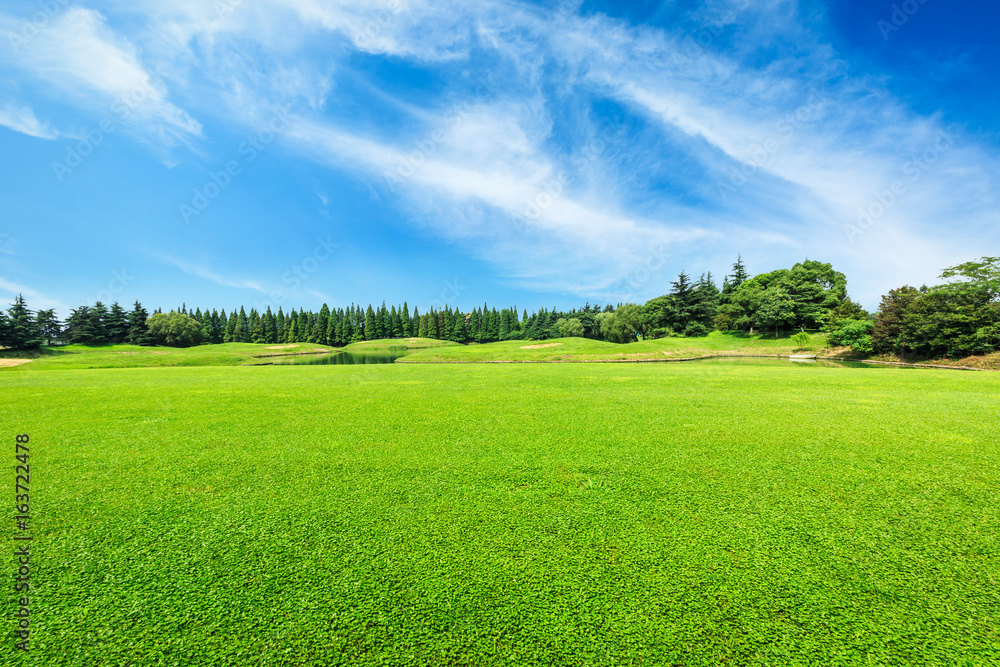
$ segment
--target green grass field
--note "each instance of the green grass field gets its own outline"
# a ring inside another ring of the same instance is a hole
[[[722,354],[745,355],[789,355],[798,349],[789,338],[772,339],[767,337],[719,332],[713,332],[704,338],[665,338],[628,344],[619,344],[582,338],[567,338],[538,341],[517,340],[479,345],[456,345],[420,350],[401,359],[399,363],[444,362],[556,361],[656,361]],[[814,353],[826,347],[825,335],[813,334],[809,345],[803,349]]]
[[[14,433],[30,433],[33,528],[32,653],[15,656],[9,632],[0,651],[0,664],[51,665],[614,664],[715,665],[990,665],[1000,663],[1000,453],[997,442],[1000,377],[993,374],[911,369],[846,369],[673,364],[430,365],[147,368],[37,372],[28,366],[0,371],[0,422],[11,460],[0,489],[13,502]],[[2,623],[13,628],[14,592],[8,584]],[[10,538],[1,562],[10,583],[16,570]]]

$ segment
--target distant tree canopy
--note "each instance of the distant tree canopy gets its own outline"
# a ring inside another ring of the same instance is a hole
[[[406,304],[331,308],[324,303],[319,311],[255,309],[189,310],[185,304],[165,314],[158,310],[151,315],[137,300],[128,312],[116,302],[109,307],[100,302],[72,310],[64,326],[50,309],[33,313],[20,295],[6,312],[0,311],[0,348],[30,349],[57,342],[91,345],[118,344],[184,346],[235,342],[273,344],[305,342],[338,347],[365,340],[419,336],[463,343],[485,343],[507,340],[542,340],[559,337],[580,337],[624,343],[667,336],[704,336],[714,329],[754,331],[776,336],[791,330],[824,329],[831,344],[847,345],[862,353],[895,353],[928,357],[982,354],[1000,350],[1000,258],[987,257],[945,269],[941,276],[951,282],[932,288],[901,287],[886,294],[874,318],[848,297],[845,276],[825,263],[808,259],[789,268],[752,275],[739,256],[719,290],[709,272],[694,280],[683,270],[669,286],[669,291],[642,304],[590,305],[566,311],[542,308],[531,314],[516,307],[478,307],[467,313],[448,306],[422,313]]]
[[[871,336],[874,352],[932,358],[944,356],[955,358],[987,354],[1000,350],[1000,257],[984,257],[977,261],[969,262],[945,269],[940,276],[953,281],[937,286],[916,288],[907,285],[890,291],[882,299]]]

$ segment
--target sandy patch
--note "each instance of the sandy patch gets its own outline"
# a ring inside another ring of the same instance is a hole
[[[282,349],[293,348],[297,346],[297,344],[291,344],[287,345],[283,345],[267,346],[266,349]]]
[[[407,342],[419,342],[419,338],[406,338]]]
[[[127,355],[131,355],[140,354],[140,352],[138,351],[121,351],[117,352],[112,352],[115,354]]]
[[[5,367],[13,367],[29,363],[33,360],[30,359],[0,359],[0,368]]]
[[[542,344],[522,346],[521,345],[520,349],[536,349],[554,347],[564,345],[561,343],[551,343],[549,344]]]

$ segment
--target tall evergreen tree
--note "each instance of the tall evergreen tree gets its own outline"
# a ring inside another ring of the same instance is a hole
[[[127,319],[128,327],[127,342],[133,345],[148,345],[147,335],[148,329],[147,321],[150,315],[138,300],[134,302],[133,308],[129,313]]]
[[[328,333],[329,328],[330,310],[326,303],[323,303],[319,312],[316,318],[316,323],[314,329],[314,342],[323,345],[329,344]]]
[[[72,310],[66,324],[66,335],[68,343],[84,345],[98,345],[103,344],[103,338],[99,338],[94,329],[94,322],[91,313],[91,309],[87,306],[80,306],[79,308]]]
[[[11,347],[11,329],[10,320],[2,310],[0,310],[0,348],[4,348]]]
[[[98,300],[90,310],[91,325],[95,335],[95,341],[92,345],[106,345],[109,341],[107,326],[109,314],[107,307]]]
[[[36,320],[32,317],[33,313],[28,307],[22,295],[18,294],[14,302],[7,311],[8,329],[7,339],[10,347],[17,349],[34,349],[41,346],[41,340]]]
[[[38,311],[35,318],[38,334],[45,345],[51,345],[53,340],[61,337],[62,333],[62,326],[60,322],[56,317],[54,309]],[[1,342],[0,346],[4,346]]]
[[[369,304],[364,318],[363,327],[363,334],[364,340],[371,340],[375,338],[376,332],[376,317],[371,304]]]
[[[266,342],[266,332],[263,320],[256,310],[252,309],[249,317],[251,334],[251,342],[256,343],[262,343]]]
[[[105,329],[108,343],[115,344],[121,344],[126,342],[128,338],[128,329],[127,314],[121,306],[115,301],[109,310],[106,318]]]

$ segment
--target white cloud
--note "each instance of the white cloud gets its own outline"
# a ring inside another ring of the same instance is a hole
[[[8,303],[14,299],[16,295],[20,294],[24,296],[29,308],[35,311],[42,309],[56,309],[63,313],[68,313],[69,309],[67,306],[57,299],[43,294],[29,287],[0,277],[0,292],[5,292],[5,302]],[[0,309],[6,310],[6,305],[2,305]]]
[[[945,128],[938,116],[920,116],[892,96],[880,80],[854,77],[822,36],[822,15],[803,16],[796,2],[713,1],[690,13],[681,25],[664,30],[594,15],[581,17],[572,2],[553,10],[512,1],[457,2],[420,0],[270,0],[236,3],[232,12],[218,12],[216,4],[186,0],[168,3],[144,1],[134,22],[145,26],[120,37],[95,10],[72,8],[27,46],[33,53],[19,65],[70,95],[90,94],[115,101],[146,83],[147,63],[168,63],[170,81],[222,121],[254,129],[267,108],[291,107],[295,118],[280,139],[302,156],[353,175],[370,188],[374,199],[394,193],[412,221],[490,261],[519,285],[584,295],[605,293],[662,247],[672,253],[671,268],[699,270],[699,262],[755,252],[760,271],[791,263],[791,254],[832,261],[852,278],[852,292],[871,306],[886,286],[932,280],[941,267],[959,262],[998,240],[998,158],[971,136],[956,140],[913,178],[913,158],[924,154]],[[168,100],[166,85],[152,80],[134,115],[146,126],[164,127],[177,136],[199,134],[202,126]],[[374,56],[436,82],[411,99],[351,62]],[[587,151],[603,122],[593,108],[600,104],[634,120],[616,152]],[[907,191],[863,234],[850,238],[844,228],[896,180],[906,181]],[[174,266],[222,285],[267,291],[261,283],[224,277],[201,265]],[[385,110],[401,122],[382,122],[366,108]],[[475,79],[491,81],[489,89],[473,91]],[[761,44],[775,56],[761,64]]]
[[[200,135],[202,126],[186,112],[169,101],[167,86],[154,71],[148,70],[142,64],[138,49],[128,40],[110,28],[103,15],[95,10],[73,7],[51,19],[49,24],[11,54],[4,52],[9,63],[50,86],[60,96],[107,117],[167,140]],[[0,28],[16,29],[16,21],[0,14]]]
[[[0,110],[0,124],[12,130],[34,137],[44,139],[54,139],[58,136],[58,132],[36,118],[31,108],[26,106],[19,107],[12,104],[8,104]]]
[[[220,286],[250,289],[266,294],[271,292],[263,283],[252,279],[227,277],[217,272],[206,265],[162,254],[159,259],[178,268],[186,274],[213,282]]]

